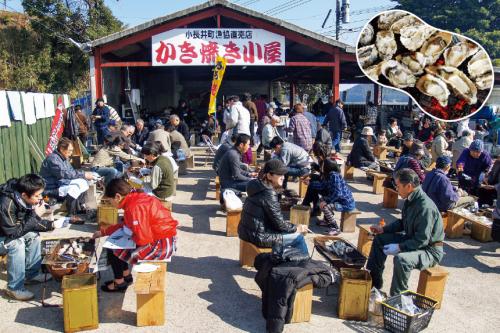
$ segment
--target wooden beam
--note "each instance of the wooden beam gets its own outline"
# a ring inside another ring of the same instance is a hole
[[[134,62],[110,62],[104,63],[100,66],[103,68],[122,67],[148,67],[152,66],[152,62],[142,61],[138,61]]]
[[[331,67],[335,66],[335,62],[285,62],[285,66],[289,66],[306,67]]]
[[[357,62],[356,56],[355,54],[347,53],[341,53],[340,55],[340,59],[341,61],[350,62]]]
[[[99,47],[95,49],[94,54],[94,62],[95,76],[96,96],[97,98],[101,98],[103,95],[102,74],[101,64],[102,60],[101,55],[101,48]]]
[[[335,52],[334,58],[335,66],[331,69],[333,69],[333,77],[332,92],[333,97],[334,95],[335,100],[338,100],[340,96],[339,90],[340,78],[340,53],[338,49],[336,49],[336,54]]]

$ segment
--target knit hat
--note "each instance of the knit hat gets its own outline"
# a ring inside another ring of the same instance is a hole
[[[368,136],[372,136],[374,135],[373,130],[371,127],[364,127],[361,134],[364,135]]]
[[[413,134],[410,132],[405,132],[403,136],[403,141],[413,141]]]
[[[475,151],[482,152],[484,148],[484,144],[482,140],[476,139],[470,144],[469,148],[471,151]]]
[[[265,163],[263,170],[264,173],[270,173],[278,175],[284,175],[289,172],[288,171],[288,170],[282,161],[275,159],[273,159]]]
[[[444,169],[446,166],[451,165],[451,160],[449,157],[445,156],[441,156],[437,158],[436,163],[436,168],[439,169]]]

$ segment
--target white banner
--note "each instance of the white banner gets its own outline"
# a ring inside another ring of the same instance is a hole
[[[273,65],[285,66],[285,37],[260,29],[212,29],[195,28],[191,29],[175,29],[156,35],[152,37],[152,66],[214,65],[217,54],[225,58],[228,65],[252,66]]]

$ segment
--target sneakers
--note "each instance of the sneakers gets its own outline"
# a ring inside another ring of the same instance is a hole
[[[25,281],[25,284],[29,285],[32,284],[42,283],[46,281],[48,281],[52,279],[52,277],[50,274],[40,273],[34,277],[30,279]]]
[[[24,289],[17,290],[13,291],[15,290],[6,289],[6,294],[10,297],[16,300],[22,301],[26,301],[34,298],[34,294],[31,292],[23,288]]]
[[[336,236],[340,234],[342,232],[337,228],[333,227],[332,228],[331,227],[327,233],[329,236]]]

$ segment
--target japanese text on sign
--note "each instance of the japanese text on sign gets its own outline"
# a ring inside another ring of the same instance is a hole
[[[152,66],[210,65],[215,63],[217,55],[225,58],[228,65],[275,65],[285,65],[285,37],[260,29],[174,29],[152,37]]]

